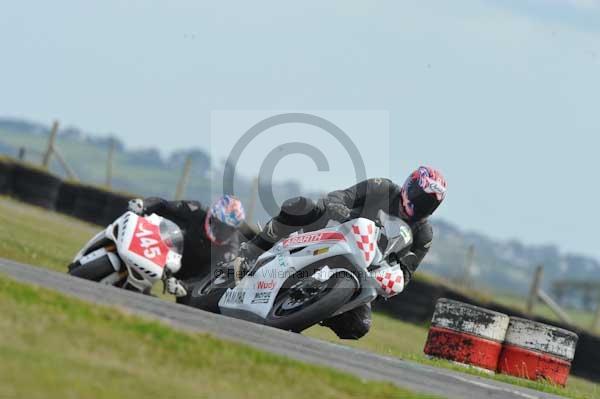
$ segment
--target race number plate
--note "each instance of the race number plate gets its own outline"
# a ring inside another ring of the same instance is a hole
[[[130,251],[147,259],[159,266],[164,267],[169,249],[162,240],[160,233],[159,226],[153,224],[143,218],[139,218],[129,247]]]

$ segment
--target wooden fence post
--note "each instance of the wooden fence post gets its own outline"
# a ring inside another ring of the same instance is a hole
[[[529,295],[526,306],[526,313],[530,315],[532,314],[533,308],[538,295],[539,288],[541,284],[541,280],[543,275],[543,266],[539,264],[536,268],[529,292]]]
[[[106,175],[106,187],[110,189],[111,188],[112,178],[113,162],[115,147],[115,140],[111,138],[110,142],[107,160]]]
[[[54,145],[58,129],[59,124],[58,121],[54,121],[53,124],[49,139],[47,148],[43,158],[42,165],[43,167],[47,169],[49,164],[50,158],[54,150]]]
[[[52,152],[56,157],[56,158],[66,173],[69,179],[76,181],[80,181],[77,175],[74,171],[68,164],[64,158],[61,153],[57,148],[52,148]]]
[[[600,329],[600,299],[597,304],[597,305],[593,321],[591,328],[592,332],[596,331],[596,330]]]
[[[570,324],[574,324],[570,317],[562,309],[543,289],[538,289],[538,295],[539,299],[547,305],[558,317],[562,322]]]
[[[183,166],[182,174],[176,188],[175,200],[181,200],[184,194],[192,164],[192,160],[191,155],[188,155],[185,161],[184,168]]]

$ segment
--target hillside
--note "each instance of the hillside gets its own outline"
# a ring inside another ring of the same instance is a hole
[[[472,271],[474,281],[496,290],[524,295],[528,292],[534,267],[540,264],[544,266],[544,287],[552,292],[551,284],[556,280],[564,279],[593,280],[600,281],[600,262],[593,258],[572,254],[562,253],[556,245],[537,246],[524,244],[518,241],[503,241],[494,239],[479,233],[463,231],[453,225],[437,219],[434,223],[436,239],[424,266],[429,271],[442,276],[453,279],[461,278],[465,268],[468,247],[473,244],[475,253]],[[580,307],[576,296],[572,301],[572,305]]]
[[[187,148],[164,155],[157,148],[129,149],[116,137],[87,134],[76,128],[69,127],[60,129],[55,144],[81,181],[101,186],[105,185],[108,154],[112,142],[115,146],[113,168],[112,189],[145,196],[161,196],[167,198],[173,198],[188,154],[192,159],[192,166],[184,196],[207,203],[218,193],[218,180],[214,179],[211,187],[211,177],[220,176],[222,167],[215,164],[206,151],[199,148]],[[25,149],[25,160],[35,164],[40,164],[48,142],[50,126],[16,119],[0,118],[0,154],[17,157],[21,148]],[[274,192],[282,197],[293,196],[300,194],[300,186],[292,181],[274,187]],[[251,189],[251,181],[236,176],[235,186],[237,195],[247,202]],[[50,165],[52,171],[63,177],[67,175],[55,158]]]

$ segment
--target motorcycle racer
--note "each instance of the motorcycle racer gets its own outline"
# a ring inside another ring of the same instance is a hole
[[[286,200],[282,205],[279,214],[269,221],[258,235],[242,247],[242,256],[248,261],[253,260],[281,239],[298,230],[311,231],[323,228],[330,219],[341,222],[360,217],[375,220],[377,214],[380,210],[399,217],[410,225],[413,235],[413,243],[409,253],[400,258],[399,262],[403,271],[405,284],[409,282],[411,277],[429,250],[433,236],[432,226],[427,219],[445,199],[447,184],[445,178],[438,170],[423,165],[409,175],[402,187],[385,178],[368,179],[346,189],[331,192],[317,202],[305,197],[297,197]],[[359,339],[369,331],[371,322],[371,308],[367,304],[324,321],[320,324],[330,327],[341,339]]]
[[[167,279],[166,288],[169,293],[179,298],[187,296],[187,290],[183,280],[201,276],[210,272],[212,266],[223,261],[230,261],[238,256],[239,242],[239,236],[237,230],[245,219],[245,213],[241,201],[233,196],[225,195],[216,200],[208,209],[203,208],[199,201],[169,201],[156,197],[151,197],[144,199],[134,199],[129,202],[129,210],[139,215],[146,215],[155,213],[172,221],[183,230],[184,242],[184,250],[179,271]]]

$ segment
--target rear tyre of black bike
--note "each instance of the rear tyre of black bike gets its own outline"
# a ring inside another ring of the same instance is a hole
[[[188,292],[186,296],[177,298],[177,302],[186,305],[194,307],[203,310],[215,313],[221,313],[218,305],[219,301],[227,289],[235,287],[234,268],[220,268],[201,278],[190,279],[183,282]]]

